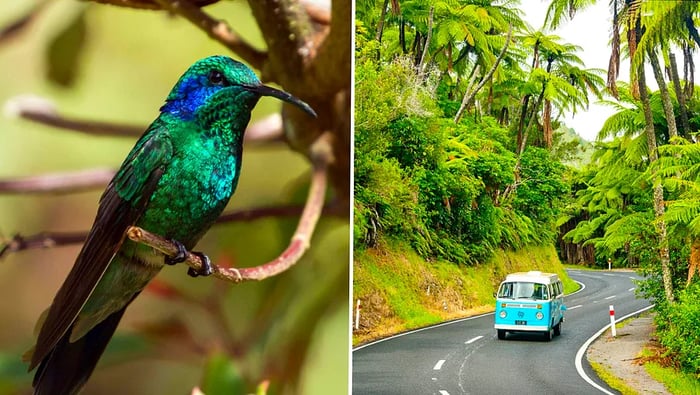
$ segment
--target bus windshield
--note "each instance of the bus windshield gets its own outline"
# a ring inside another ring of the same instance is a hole
[[[547,300],[549,299],[549,293],[546,285],[532,282],[506,282],[501,285],[497,296],[500,298],[517,299],[524,299]]]

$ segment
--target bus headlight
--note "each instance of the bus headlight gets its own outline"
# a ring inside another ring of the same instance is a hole
[[[539,320],[541,320],[543,317],[543,313],[541,312],[537,312],[536,314],[536,318]]]
[[[507,313],[506,312],[505,310],[501,310],[499,314],[499,317],[502,318],[506,318]]]

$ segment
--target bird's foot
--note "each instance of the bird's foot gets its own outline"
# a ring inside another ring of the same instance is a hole
[[[190,251],[191,253],[198,256],[203,264],[199,271],[189,267],[187,272],[191,277],[206,276],[212,275],[213,271],[211,261],[208,256],[201,252]],[[175,256],[165,256],[164,260],[165,264],[172,265],[183,262],[187,259],[187,250],[183,244],[176,240],[169,240],[177,247],[178,251]]]
[[[198,255],[202,263],[202,267],[198,270],[196,270],[191,267],[188,269],[188,273],[191,277],[204,276],[210,276],[213,272],[211,261],[209,257],[205,254],[201,252],[191,252],[196,255]]]
[[[164,263],[168,265],[174,265],[185,261],[187,256],[187,250],[185,246],[180,242],[176,240],[172,239],[170,241],[177,247],[178,251],[176,255],[171,257],[172,256],[164,256]]]

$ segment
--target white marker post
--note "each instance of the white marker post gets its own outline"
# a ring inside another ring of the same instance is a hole
[[[611,258],[608,258],[608,270],[611,271]]]
[[[361,302],[360,299],[358,299],[356,304],[355,323],[355,330],[359,329],[360,308],[360,306]]]
[[[613,338],[614,337],[616,337],[615,315],[614,310],[614,306],[612,305],[609,306],[609,311],[611,323],[611,329]]]

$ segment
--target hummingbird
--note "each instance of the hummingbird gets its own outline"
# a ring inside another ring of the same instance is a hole
[[[158,116],[138,140],[101,196],[95,220],[75,263],[44,316],[34,348],[27,353],[30,371],[38,367],[33,379],[34,395],[60,395],[77,393],[89,378],[129,304],[133,301],[165,264],[173,264],[184,261],[186,252],[192,249],[221,213],[236,189],[241,169],[243,136],[253,108],[262,96],[271,96],[297,106],[311,116],[316,117],[314,110],[306,103],[286,92],[262,84],[253,71],[245,65],[226,56],[211,56],[197,61],[182,75],[167,97]],[[171,240],[179,249],[175,257],[167,257],[146,246],[124,237],[129,226],[137,226]],[[200,271],[188,270],[190,276],[211,275],[211,264],[207,256],[197,251],[204,264]]]

